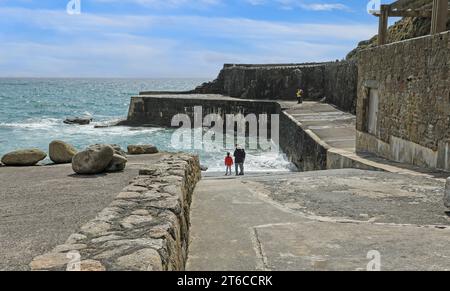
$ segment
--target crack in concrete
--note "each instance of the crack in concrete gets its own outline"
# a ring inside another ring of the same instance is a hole
[[[250,236],[256,255],[258,259],[256,263],[256,269],[262,271],[271,271],[271,269],[269,268],[267,256],[265,255],[263,247],[261,242],[258,236],[257,229],[256,229],[258,226],[254,227],[250,227]]]

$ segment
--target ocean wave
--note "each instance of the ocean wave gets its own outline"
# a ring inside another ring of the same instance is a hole
[[[29,119],[19,122],[10,122],[12,123],[4,122],[0,123],[0,128],[8,128],[29,129],[52,129],[56,126],[60,125],[61,121],[61,120],[54,118],[39,118],[41,119],[31,118],[33,119]]]
[[[245,171],[250,172],[269,172],[290,171],[296,169],[287,159],[282,153],[276,153],[268,152],[266,153],[247,153],[245,164]],[[223,160],[225,156],[221,156],[213,157],[210,156],[202,160],[202,164],[208,165],[208,172],[221,172],[225,170],[225,166],[223,164]]]

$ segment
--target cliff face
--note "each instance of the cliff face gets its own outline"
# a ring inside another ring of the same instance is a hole
[[[390,27],[389,26],[388,41],[390,43],[418,37],[423,36],[430,34],[431,26],[431,19],[427,18],[408,18],[408,17],[400,20]],[[372,47],[376,47],[378,40],[378,36],[373,36],[370,40],[366,40],[359,43],[358,46],[347,55],[347,60],[356,58],[357,53],[361,50]],[[450,30],[450,17],[447,25],[447,29]]]

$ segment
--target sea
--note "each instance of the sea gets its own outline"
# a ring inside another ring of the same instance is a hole
[[[171,142],[175,129],[159,128],[136,128],[120,126],[101,128],[95,128],[96,125],[104,125],[126,118],[131,96],[135,96],[141,91],[167,91],[190,90],[208,80],[204,79],[90,79],[0,78],[0,156],[14,150],[28,148],[38,148],[47,152],[49,143],[53,140],[63,140],[73,145],[80,150],[91,144],[117,144],[126,149],[128,144],[152,144],[164,151],[179,151]],[[254,172],[265,171],[288,171],[294,169],[281,152],[253,147],[247,150],[246,170]],[[199,155],[201,163],[209,168],[209,171],[224,171],[223,161],[227,152],[234,149],[225,147],[213,150],[206,145],[200,149],[182,149],[186,151]],[[67,117],[90,116],[94,119],[90,125],[69,125],[62,123]],[[257,142],[250,139],[249,144]],[[43,163],[49,163],[48,159]]]

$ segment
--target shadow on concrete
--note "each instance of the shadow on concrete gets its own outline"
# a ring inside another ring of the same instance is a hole
[[[104,173],[93,175],[82,175],[74,173],[73,174],[69,174],[68,177],[73,178],[78,178],[85,179],[89,178],[90,179],[99,178],[103,177],[108,176],[108,173]]]
[[[416,166],[408,164],[400,163],[393,161],[387,160],[383,158],[375,156],[375,155],[368,153],[357,152],[356,154],[360,157],[371,161],[379,163],[397,167],[403,169],[413,171],[430,176],[431,178],[444,179],[448,178],[450,175],[450,173],[448,172],[425,168],[423,168]]]

